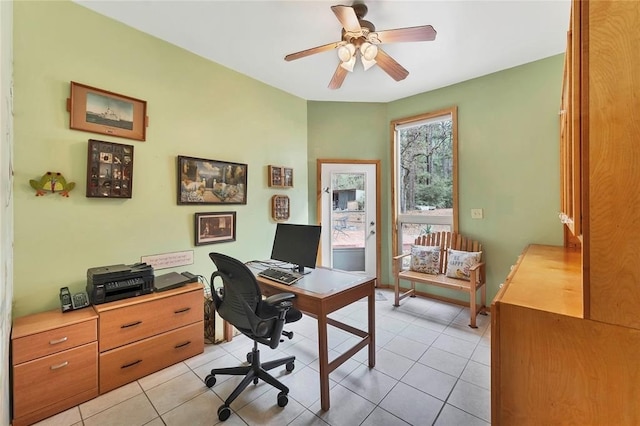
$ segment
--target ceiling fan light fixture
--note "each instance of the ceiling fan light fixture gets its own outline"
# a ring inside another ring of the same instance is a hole
[[[368,42],[365,42],[360,45],[360,51],[362,56],[363,62],[364,64],[364,60],[368,61],[372,61],[377,56],[378,52],[378,47]]]
[[[362,55],[361,60],[365,71],[366,71],[370,68],[376,64],[376,59],[368,60],[363,56]]]
[[[340,66],[350,72],[353,72],[356,60],[355,56],[352,56],[349,60],[341,62]]]
[[[349,43],[348,44],[341,46],[338,50],[338,56],[340,60],[344,63],[349,61],[354,57],[355,51],[355,47],[353,44]]]

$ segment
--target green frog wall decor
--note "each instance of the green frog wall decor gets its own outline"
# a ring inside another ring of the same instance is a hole
[[[30,180],[29,183],[36,191],[36,196],[42,196],[48,193],[53,193],[57,192],[64,197],[69,197],[69,192],[75,188],[75,182],[67,182],[63,175],[58,172],[47,172],[38,180]]]

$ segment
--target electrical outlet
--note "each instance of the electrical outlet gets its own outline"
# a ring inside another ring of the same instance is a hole
[[[479,208],[481,209],[471,209],[471,218],[474,219],[482,219],[483,217],[483,209]]]

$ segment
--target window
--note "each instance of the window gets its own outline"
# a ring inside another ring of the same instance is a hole
[[[453,107],[448,109],[392,121],[393,139],[393,186],[394,190],[393,209],[393,224],[394,222],[393,253],[405,253],[410,251],[410,246],[419,235],[432,232],[445,231],[457,232],[458,225],[457,174],[457,109]]]

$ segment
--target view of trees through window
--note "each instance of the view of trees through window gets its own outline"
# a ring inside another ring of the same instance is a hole
[[[400,155],[400,165],[399,176],[401,180],[400,209],[401,213],[417,210],[426,211],[440,209],[453,209],[453,174],[452,119],[446,119],[406,128],[398,131]]]
[[[427,233],[443,231],[457,231],[457,164],[457,109],[453,107],[448,109],[423,114],[419,116],[392,121],[395,131],[393,141],[394,162],[393,184],[395,189],[394,206],[394,250],[398,253],[407,252],[418,236]]]

